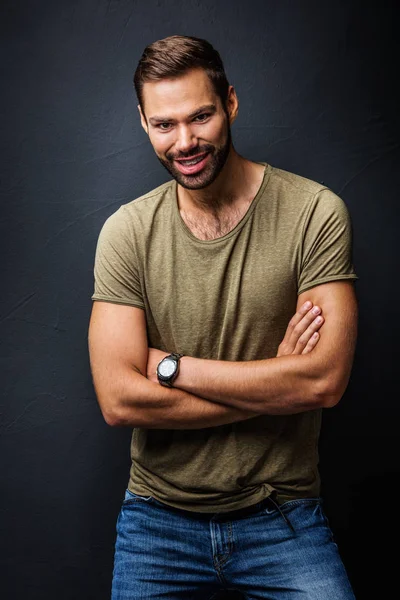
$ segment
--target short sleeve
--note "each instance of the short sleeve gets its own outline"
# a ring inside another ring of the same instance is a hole
[[[352,260],[352,227],[349,213],[344,201],[330,190],[325,188],[315,195],[307,215],[303,230],[300,273],[298,279],[298,294],[320,284],[337,280],[354,280],[359,279],[355,272]]]
[[[143,296],[141,290],[138,264],[133,244],[132,235],[123,205],[105,221],[99,235],[96,248],[94,270],[94,293],[90,299],[95,300],[100,300],[114,303],[132,305],[140,308],[144,308]]]

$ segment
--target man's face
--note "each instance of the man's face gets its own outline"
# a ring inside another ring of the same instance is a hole
[[[147,122],[142,114],[142,124],[148,134],[158,159],[180,185],[188,189],[201,189],[207,187],[217,178],[227,159],[231,145],[231,134],[229,118],[205,71],[201,69],[194,69],[176,79],[167,79],[157,82],[148,82],[144,84],[143,93],[144,110]]]

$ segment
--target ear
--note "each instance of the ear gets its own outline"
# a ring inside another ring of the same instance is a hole
[[[238,113],[238,99],[234,88],[231,84],[228,89],[228,93],[226,102],[226,106],[229,117],[230,125],[236,120]]]
[[[138,105],[139,115],[140,113],[141,124],[146,133],[148,134],[148,127],[147,122],[145,116],[142,111],[140,105]]]

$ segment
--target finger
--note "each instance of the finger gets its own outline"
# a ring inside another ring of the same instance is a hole
[[[309,301],[300,307],[300,308],[293,316],[289,322],[286,330],[285,335],[281,343],[287,346],[292,343],[293,349],[297,341],[298,337],[304,330],[303,330],[295,337],[295,341],[293,345],[293,333],[295,329],[307,313],[309,313],[313,306],[313,304]]]
[[[304,314],[294,327],[290,328],[289,331],[288,345],[295,349],[301,336],[307,331],[308,327],[312,324],[316,317],[320,315],[321,309],[319,306],[315,305]],[[306,336],[305,342],[306,344],[309,337]],[[302,345],[302,349],[306,346],[305,345]],[[314,328],[313,332],[316,330]]]
[[[318,343],[320,336],[318,332],[314,332],[303,351],[302,354],[306,354],[312,351]]]
[[[319,314],[310,324],[303,334],[299,337],[294,350],[293,354],[302,354],[304,349],[312,338],[313,334],[320,329],[324,322],[324,318]]]

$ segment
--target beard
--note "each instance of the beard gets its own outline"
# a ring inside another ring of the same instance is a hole
[[[180,153],[179,156],[167,153],[164,159],[157,155],[160,162],[177,182],[184,188],[193,190],[202,189],[210,185],[218,176],[222,170],[225,164],[229,154],[231,145],[231,127],[227,119],[227,128],[226,141],[221,147],[217,147],[211,144],[204,144],[186,153]],[[180,172],[174,165],[174,159],[186,158],[207,152],[210,154],[206,165],[199,173],[187,175]]]

